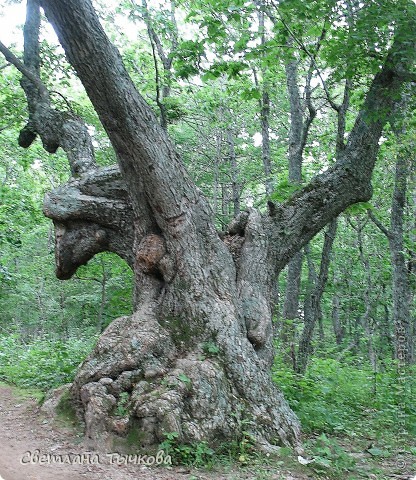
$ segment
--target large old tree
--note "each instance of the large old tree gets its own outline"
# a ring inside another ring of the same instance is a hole
[[[25,36],[25,56],[23,65],[2,46],[3,54],[25,74],[22,82],[29,104],[29,120],[19,139],[21,145],[27,148],[38,135],[49,152],[64,148],[71,166],[72,179],[46,196],[44,212],[55,224],[57,277],[67,279],[98,252],[111,251],[121,256],[132,267],[135,277],[134,314],[114,320],[102,335],[93,351],[80,367],[71,388],[71,398],[85,421],[87,436],[94,440],[113,435],[125,436],[132,429],[139,433],[143,445],[156,444],[162,440],[164,432],[177,431],[182,441],[206,440],[212,443],[235,438],[244,431],[249,431],[258,444],[266,448],[282,443],[298,447],[300,443],[299,422],[272,381],[269,372],[273,357],[272,324],[277,276],[298,251],[318,232],[351,204],[369,200],[372,192],[371,183],[380,137],[404,85],[411,78],[416,46],[407,33],[415,30],[414,5],[409,1],[408,24],[397,27],[390,49],[373,81],[338,163],[315,178],[283,204],[270,203],[267,214],[251,209],[240,214],[230,225],[225,239],[217,233],[210,204],[191,179],[167,135],[129,77],[119,53],[107,37],[89,0],[29,0]],[[51,105],[49,94],[39,79],[38,35],[40,5],[54,28],[70,62],[83,84],[117,154],[118,166],[103,168],[96,167],[93,148],[85,124],[75,116],[55,110]],[[123,420],[113,415],[116,404],[126,391],[128,395],[128,414]]]

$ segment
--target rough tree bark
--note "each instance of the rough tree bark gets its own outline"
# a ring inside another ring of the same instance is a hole
[[[392,108],[412,58],[399,60],[393,53],[402,47],[398,38],[381,71],[376,75],[351,134],[341,162],[316,178],[282,205],[269,204],[269,213],[263,215],[253,209],[242,213],[229,228],[229,234],[241,236],[240,247],[231,253],[216,232],[211,209],[203,195],[193,183],[163,129],[129,78],[118,52],[107,38],[89,0],[42,0],[41,4],[54,27],[67,56],[85,87],[117,154],[119,167],[97,169],[91,164],[87,171],[48,195],[45,201],[45,214],[54,220],[56,228],[57,275],[66,279],[100,250],[115,251],[133,267],[136,285],[134,314],[114,321],[101,336],[95,349],[80,367],[71,388],[72,399],[85,420],[86,434],[94,442],[110,435],[124,436],[132,429],[140,433],[142,446],[161,442],[165,431],[177,431],[182,441],[206,440],[212,443],[233,438],[249,430],[257,444],[266,448],[281,443],[299,447],[300,435],[299,422],[272,381],[269,372],[273,356],[271,320],[276,276],[296,253],[325,225],[352,203],[369,200],[371,193],[371,177],[386,116]],[[128,414],[121,420],[112,414],[122,392],[128,392]],[[211,355],[207,346],[217,344],[219,354]]]

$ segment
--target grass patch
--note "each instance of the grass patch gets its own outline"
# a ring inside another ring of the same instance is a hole
[[[59,420],[66,424],[70,424],[72,426],[79,426],[79,421],[74,406],[73,406],[69,391],[65,391],[62,395],[57,405],[56,410],[58,420]]]
[[[273,369],[273,378],[300,419],[304,433],[320,433],[372,439],[391,442],[398,437],[398,419],[401,414],[405,416],[406,428],[410,436],[416,436],[416,409],[412,393],[416,388],[415,369],[410,367],[406,377],[405,387],[398,377],[396,365],[392,362],[384,367],[384,371],[376,374],[367,366],[359,366],[328,359],[315,358],[305,375],[298,375],[278,359]]]
[[[405,374],[399,377],[397,365],[393,361],[385,362],[382,372],[374,373],[369,365],[356,364],[357,359],[353,358],[342,363],[337,360],[317,357],[313,359],[305,375],[297,375],[278,358],[273,369],[273,378],[300,419],[302,427],[308,438],[304,445],[308,453],[314,460],[308,467],[316,478],[339,478],[354,479],[367,478],[370,473],[382,480],[394,472],[395,459],[403,452],[407,453],[407,466],[412,465],[411,455],[416,443],[416,407],[413,399],[416,386],[415,367],[408,367]],[[403,420],[408,435],[403,435]]]
[[[80,338],[56,339],[47,336],[39,337],[26,344],[17,334],[8,336],[0,336],[0,380],[21,387],[35,387],[43,391],[51,389],[72,381],[78,366],[92,349],[96,338],[88,336]]]
[[[30,388],[18,387],[14,385],[10,386],[7,382],[0,381],[0,386],[10,388],[12,389],[12,392],[15,397],[20,400],[35,399],[38,404],[42,404],[45,398],[45,392],[39,389],[35,388]]]

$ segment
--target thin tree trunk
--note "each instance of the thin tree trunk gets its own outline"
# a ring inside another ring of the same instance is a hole
[[[390,230],[383,226],[373,213],[369,211],[369,217],[386,236],[389,243],[393,274],[392,281],[393,309],[392,313],[394,326],[394,336],[395,358],[409,364],[414,361],[414,341],[413,328],[411,318],[411,292],[408,266],[405,255],[404,232],[404,215],[406,203],[407,187],[407,180],[409,172],[408,160],[403,154],[399,154],[396,161],[395,180],[392,202],[390,222]]]
[[[373,305],[372,306],[371,294],[373,287],[371,268],[368,257],[364,253],[364,247],[362,234],[365,224],[359,223],[356,228],[360,261],[364,269],[366,285],[365,285],[363,298],[365,311],[360,320],[360,322],[366,333],[368,345],[368,356],[374,372],[377,372],[378,368],[378,363],[377,354],[375,350],[373,338],[374,334],[374,329],[370,322],[371,322],[371,316]]]
[[[383,339],[382,348],[385,353],[382,355],[384,358],[390,355],[394,352],[394,344],[392,336],[392,326],[392,322],[390,318],[389,304],[386,286],[383,282],[382,287],[382,294],[383,300],[381,303],[383,309],[383,313],[380,332]]]
[[[413,333],[410,308],[410,289],[408,273],[404,249],[404,212],[406,203],[406,199],[408,168],[408,159],[399,154],[396,165],[395,182],[392,205],[391,216],[390,248],[393,270],[393,316],[395,328],[395,354],[396,358],[403,361],[408,364],[412,363],[414,359]]]
[[[342,344],[344,337],[344,329],[341,322],[340,315],[340,298],[337,292],[335,292],[332,297],[332,311],[331,315],[333,328],[336,341],[337,345]]]
[[[296,370],[296,355],[295,351],[296,333],[296,321],[299,317],[299,302],[303,257],[303,253],[300,251],[296,253],[288,264],[285,295],[282,313],[282,325],[280,338],[281,342],[281,348],[284,360]],[[297,61],[293,61],[286,65],[286,76],[290,107],[290,117],[289,144],[288,155],[289,167],[288,171],[289,175],[289,182],[299,185],[302,181],[302,171],[303,153],[302,138],[304,134],[304,124],[303,117],[304,109],[302,108],[300,95],[298,85]]]
[[[268,199],[273,191],[273,186],[271,156],[269,127],[270,109],[269,85],[266,79],[267,72],[262,68],[262,85],[258,80],[257,75],[255,70],[253,71],[256,87],[261,90],[261,98],[259,101],[261,125],[262,143],[262,153],[263,167],[265,178],[265,184],[266,196]],[[259,31],[261,38],[261,45],[264,46],[266,42],[265,27],[265,14],[263,9],[260,9],[258,13],[259,23]]]
[[[409,271],[405,251],[405,211],[407,202],[408,184],[408,178],[410,174],[410,159],[414,152],[409,148],[404,148],[398,155],[396,163],[395,179],[391,211],[391,225],[389,239],[393,270],[393,318],[395,329],[395,355],[398,360],[409,365],[415,361],[414,328],[414,320],[412,323],[411,306],[411,292]],[[401,127],[394,122],[393,129],[398,140],[406,133],[405,126]],[[408,94],[404,93],[401,104],[395,115],[401,115],[403,106],[406,110],[409,101]]]
[[[170,95],[171,87],[173,54],[178,44],[178,36],[175,12],[175,4],[173,0],[170,1],[171,13],[171,24],[173,29],[171,50],[166,53],[164,49],[161,41],[154,28],[146,0],[142,0],[142,5],[143,17],[146,25],[151,46],[155,70],[156,100],[160,113],[160,124],[166,131],[168,124],[168,119],[165,101]],[[160,74],[158,58],[159,56],[163,69],[163,74]]]
[[[216,217],[219,212],[219,206],[220,196],[219,192],[220,190],[219,169],[221,161],[221,145],[222,137],[220,131],[216,129],[215,136],[216,145],[215,154],[214,167],[213,190],[213,207],[214,217]]]
[[[305,309],[304,328],[300,339],[296,366],[299,373],[305,373],[309,357],[312,351],[312,341],[314,330],[316,324],[322,316],[321,303],[322,296],[327,282],[331,256],[331,253],[337,230],[337,221],[335,218],[329,225],[327,232],[325,234],[324,247],[323,245],[319,274],[314,283],[310,296],[310,308]]]
[[[321,340],[324,336],[322,320],[321,298],[324,292],[328,276],[331,254],[337,228],[337,220],[335,219],[330,224],[326,234],[321,256],[320,270],[318,278],[314,273],[310,277],[313,286],[308,299],[308,308],[305,308],[304,323],[304,327],[299,344],[298,353],[299,357],[297,363],[296,368],[299,373],[305,373],[309,356],[311,352],[311,345],[316,322],[319,326]],[[346,121],[345,115],[349,104],[349,93],[351,88],[351,84],[348,79],[345,84],[342,104],[338,106],[334,104],[333,105],[337,113],[337,128],[336,154],[337,162],[341,159],[345,146],[344,137]],[[312,262],[308,260],[308,265],[309,269],[314,268]]]
[[[301,279],[303,256],[303,252],[297,252],[288,264],[285,293],[285,298],[282,311],[282,324],[280,334],[281,348],[285,362],[296,369],[296,353],[295,349],[296,337],[296,321],[299,317],[299,299],[301,284]]]
[[[107,300],[107,272],[105,267],[105,263],[101,257],[101,267],[102,273],[100,281],[101,291],[101,296],[99,308],[98,312],[97,325],[97,329],[100,334],[103,330],[104,322],[104,313]]]

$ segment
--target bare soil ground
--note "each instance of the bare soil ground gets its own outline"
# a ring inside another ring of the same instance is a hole
[[[50,420],[40,410],[35,398],[19,396],[13,388],[0,384],[0,480],[196,480],[252,480],[266,478],[272,480],[306,480],[314,477],[297,473],[293,474],[282,467],[281,472],[271,467],[259,472],[257,467],[241,469],[223,467],[221,470],[208,472],[180,467],[150,467],[134,464],[125,465],[110,464],[116,458],[106,455],[110,452],[97,452],[99,463],[86,464],[57,463],[48,459],[47,455],[65,459],[65,455],[72,460],[88,451],[83,443],[82,436],[78,436],[66,426]]]

